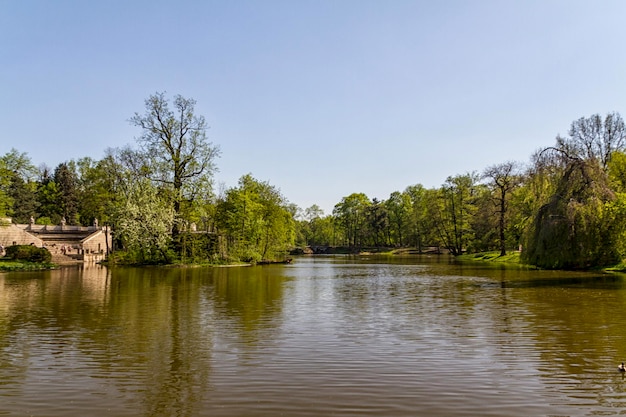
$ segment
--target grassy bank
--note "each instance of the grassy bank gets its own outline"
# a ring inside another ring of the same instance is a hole
[[[494,251],[492,252],[485,252],[460,255],[454,258],[461,261],[472,261],[491,262],[512,264],[519,265],[523,265],[520,260],[520,252],[516,251],[507,252],[507,254],[501,257],[499,251]]]
[[[619,272],[626,273],[626,262],[625,264],[623,260],[622,262],[616,265],[606,268],[605,269],[606,271],[615,272]]]
[[[513,266],[535,268],[535,266],[523,264],[520,259],[520,252],[516,251],[507,252],[505,256],[500,256],[500,251],[471,253],[457,256],[453,259],[460,261],[475,262],[485,262],[503,264],[507,264]]]
[[[534,266],[521,263],[520,258],[520,252],[515,251],[509,252],[504,256],[500,256],[499,251],[495,251],[491,252],[487,252],[461,255],[454,258],[460,261],[469,261],[488,262],[501,263],[515,265],[524,267],[535,268]],[[600,270],[614,272],[626,272],[626,264],[625,261],[613,266],[601,268],[592,268],[589,270]]]
[[[55,268],[56,266],[55,264],[46,262],[42,263],[34,262],[20,261],[12,260],[0,259],[0,272],[23,271],[30,271],[47,270]]]

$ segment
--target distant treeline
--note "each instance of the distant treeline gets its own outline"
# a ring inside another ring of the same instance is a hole
[[[336,204],[332,213],[326,214],[316,205],[303,209],[289,203],[276,187],[243,174],[237,186],[216,193],[212,183],[220,148],[207,141],[205,118],[194,113],[195,101],[177,95],[170,101],[160,92],[145,100],[145,113],[134,115],[130,121],[142,131],[135,146],[108,150],[101,161],[88,157],[64,162],[53,168],[33,165],[27,154],[14,149],[0,158],[0,215],[18,223],[59,224],[63,218],[69,224],[91,225],[95,221],[112,227],[116,250],[113,261],[140,263],[205,262],[214,263],[279,259],[292,247],[314,246],[385,247],[441,248],[453,253],[520,250],[523,262],[546,268],[586,268],[619,263],[626,254],[626,130],[620,114],[596,115],[574,121],[566,137],[557,136],[556,143],[534,153],[526,165],[512,160],[488,167],[483,171],[450,176],[439,188],[426,188],[419,184],[391,193],[387,200],[370,199],[364,193],[353,193]]]

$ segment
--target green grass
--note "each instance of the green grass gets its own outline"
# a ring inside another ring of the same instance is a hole
[[[523,264],[520,260],[520,252],[514,251],[509,252],[504,256],[500,256],[499,251],[494,251],[492,252],[487,252],[468,254],[461,255],[454,258],[463,261],[471,261],[486,262],[501,263],[521,266],[522,267],[534,267],[532,266]],[[596,268],[596,270],[600,270],[615,272],[626,272],[626,259],[620,263],[611,267],[601,268]]]
[[[605,268],[606,271],[617,272],[626,272],[626,265],[625,261],[623,261],[618,264],[610,267]]]
[[[55,268],[56,266],[55,264],[46,262],[40,263],[21,261],[10,260],[4,259],[0,259],[0,272],[23,271],[28,271],[47,270]]]
[[[499,251],[492,251],[490,252],[485,252],[469,254],[460,255],[454,258],[463,261],[475,261],[490,262],[505,263],[522,265],[520,261],[520,252],[516,251],[507,252],[507,254],[501,257]]]

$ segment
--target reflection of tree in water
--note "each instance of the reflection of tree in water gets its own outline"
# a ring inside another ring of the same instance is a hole
[[[88,394],[98,392],[110,400],[113,408],[144,410],[138,413],[152,416],[195,415],[202,400],[209,390],[214,324],[214,310],[211,298],[204,293],[207,278],[197,269],[121,269],[111,270],[74,268],[40,274],[30,280],[23,274],[15,285],[5,279],[0,280],[0,349],[3,358],[12,357],[12,364],[0,363],[0,375],[3,382],[11,382],[14,389],[41,370],[39,366],[58,368],[60,373],[52,377],[60,383]],[[23,369],[23,378],[16,370]]]
[[[176,415],[181,416],[197,414],[199,406],[211,390],[210,381],[211,365],[215,358],[215,345],[233,337],[244,338],[227,344],[228,349],[234,350],[250,348],[266,338],[265,330],[274,328],[273,322],[280,310],[282,290],[282,278],[271,272],[274,268],[256,267],[252,268],[226,268],[134,269],[115,272],[111,280],[109,303],[106,310],[108,316],[99,328],[106,329],[99,342],[108,346],[113,376],[119,374],[119,389],[135,391],[134,396],[141,393],[146,415]],[[125,375],[134,386],[126,386]],[[138,386],[136,380],[143,380],[145,384]]]
[[[535,332],[539,346],[557,347],[548,349],[541,349],[546,363],[563,363],[561,369],[565,372],[577,373],[586,368],[594,368],[613,365],[612,363],[604,364],[607,353],[614,354],[613,362],[626,355],[626,334],[622,331],[626,323],[617,312],[626,310],[626,296],[623,279],[617,276],[567,273],[559,272],[560,276],[534,286],[528,286],[515,292],[517,300],[527,305],[530,312],[529,321]]]
[[[280,313],[282,305],[284,277],[282,267],[243,267],[241,268],[217,268],[213,271],[212,278],[216,298],[216,302],[219,306],[220,318],[231,322],[230,326],[235,326],[238,331],[231,333],[244,336],[243,346],[255,346],[259,340],[267,339],[264,331],[271,331],[277,327],[275,321],[281,317]]]
[[[23,379],[27,373],[30,359],[29,344],[23,330],[32,319],[33,309],[30,307],[34,299],[37,299],[43,285],[43,280],[32,279],[29,273],[20,275],[15,274],[4,274],[0,279],[0,388],[7,393],[20,391]]]
[[[117,305],[109,310],[116,316],[117,327],[123,331],[112,348],[128,362],[122,366],[121,375],[130,370],[130,381],[143,381],[143,385],[130,388],[142,393],[146,415],[155,416],[183,416],[197,414],[197,409],[203,397],[209,390],[209,377],[211,366],[212,328],[211,320],[212,308],[202,297],[203,283],[198,269],[139,269],[126,272],[113,281],[116,287],[112,292],[111,300]]]
[[[74,321],[76,317],[90,318],[93,310],[99,310],[100,301],[94,303],[91,298],[98,299],[102,292],[91,288],[88,280],[81,280],[82,267],[68,268],[58,270],[26,273],[14,273],[4,274],[0,280],[0,381],[0,385],[9,385],[17,392],[23,387],[27,390],[32,389],[26,386],[36,380],[39,372],[66,364],[80,342],[80,330],[84,327]],[[72,364],[76,369],[83,365],[76,361]],[[106,274],[100,279],[106,283]],[[58,378],[59,382],[63,383],[63,378]],[[31,400],[27,393],[26,401]]]
[[[512,360],[522,360],[520,364],[536,367],[535,372],[546,390],[568,391],[576,404],[577,398],[586,397],[589,405],[612,408],[626,399],[623,393],[624,382],[617,372],[617,365],[626,358],[626,334],[622,331],[626,322],[617,312],[626,310],[626,295],[623,278],[615,275],[582,272],[502,270],[498,279],[499,297],[495,297],[496,273],[489,273],[495,287],[483,286],[485,303],[481,309],[491,318],[492,325],[484,328],[498,343],[494,345],[494,352]],[[611,384],[607,384],[607,377],[611,380]]]

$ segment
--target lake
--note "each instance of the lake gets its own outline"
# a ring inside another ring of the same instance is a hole
[[[447,257],[297,257],[291,265],[219,268],[106,268],[95,265],[40,272],[0,273],[0,416],[227,416],[564,416],[626,415],[626,380],[616,366],[626,359],[626,283],[624,275],[593,273],[510,269],[484,264],[459,264]]]

